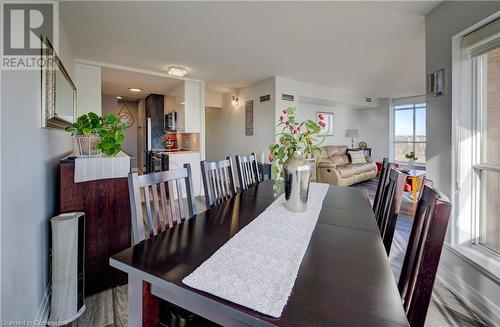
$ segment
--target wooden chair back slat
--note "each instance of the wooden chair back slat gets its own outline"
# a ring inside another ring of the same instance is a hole
[[[149,185],[145,186],[143,190],[144,194],[146,213],[146,220],[147,232],[150,234],[155,234],[153,219],[152,217],[151,200]]]
[[[254,153],[247,156],[236,155],[236,163],[238,174],[238,180],[241,190],[245,190],[251,187],[256,185],[261,182],[260,177],[258,170],[258,165],[256,157]]]
[[[224,201],[229,198],[233,197],[237,193],[234,178],[231,158],[229,156],[224,160],[211,162],[201,161],[200,163],[202,174],[203,183],[207,208],[209,208]]]
[[[185,182],[186,184],[186,190],[187,202],[189,213],[189,217],[193,216],[197,213],[196,208],[194,191],[193,184],[192,173],[190,164],[184,164],[183,166],[185,170],[186,169],[188,177]]]
[[[382,197],[386,186],[388,181],[389,175],[391,169],[396,169],[396,164],[389,162],[387,158],[384,158],[377,188],[373,204],[373,209],[378,222],[382,213],[381,207],[382,201]]]
[[[182,187],[178,180],[174,181],[176,183],[177,191],[177,200],[179,211],[179,216],[182,221],[186,216],[185,209],[183,203],[183,196]]]
[[[194,197],[191,171],[189,164],[185,164],[183,168],[174,170],[157,172],[140,176],[136,173],[129,173],[129,190],[132,214],[132,226],[133,240],[134,244],[138,243],[148,237],[156,235],[160,232],[187,218],[194,216],[196,212]],[[187,209],[184,202],[183,185],[185,182],[185,186],[187,201]]]
[[[392,168],[389,172],[388,181],[382,196],[380,209],[381,213],[378,222],[380,231],[387,254],[389,254],[395,230],[398,215],[400,210],[406,179],[406,175]]]
[[[167,200],[167,195],[165,187],[165,183],[164,182],[159,184],[160,188],[160,200],[162,208],[162,212],[163,224],[164,229],[167,229],[173,226],[172,218],[172,214],[169,212],[169,208]]]
[[[158,191],[156,183],[155,185],[150,185],[152,197],[152,209],[153,217],[154,229],[157,231],[161,231],[160,214],[159,210],[158,195]]]
[[[373,203],[373,210],[376,214],[380,205],[381,194],[385,185],[387,173],[387,167],[389,163],[389,162],[388,158],[383,158],[381,170],[379,177],[379,179]]]
[[[433,287],[443,246],[451,210],[451,204],[446,197],[438,191],[427,185],[424,185],[420,199],[418,203],[416,212],[398,285],[399,290],[402,297],[404,306],[410,326],[415,327],[419,327],[424,326],[426,316],[432,294]]]

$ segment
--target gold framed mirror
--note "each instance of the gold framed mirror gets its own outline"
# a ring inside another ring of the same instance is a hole
[[[42,41],[42,127],[60,129],[64,129],[74,123],[76,119],[76,104],[77,90],[72,80],[48,39],[44,37]]]

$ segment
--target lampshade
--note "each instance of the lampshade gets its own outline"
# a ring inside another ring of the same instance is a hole
[[[359,135],[358,129],[347,129],[346,132],[346,137],[358,137]]]

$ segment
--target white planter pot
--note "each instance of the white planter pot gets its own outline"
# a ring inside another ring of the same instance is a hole
[[[102,154],[100,150],[96,149],[96,144],[100,141],[100,137],[95,135],[87,136],[75,135],[73,144],[74,148],[74,151],[78,156],[83,157],[100,157]]]

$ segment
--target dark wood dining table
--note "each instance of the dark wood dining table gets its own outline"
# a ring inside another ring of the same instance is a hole
[[[303,259],[291,294],[280,318],[276,319],[204,292],[188,287],[182,283],[182,279],[190,274],[241,229],[250,223],[277,198],[273,188],[275,181],[268,180],[243,192],[221,204],[197,215],[172,228],[115,255],[110,260],[110,265],[129,274],[129,326],[140,326],[142,322],[142,285],[144,281],[151,284],[151,294],[224,326],[408,326],[398,289],[382,242],[366,190],[359,188],[330,186],[324,200],[318,221]]]

